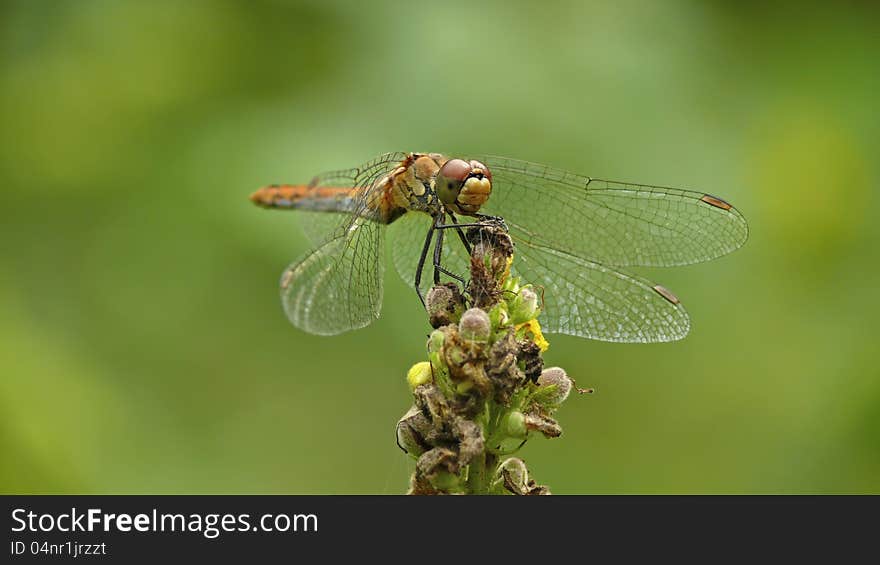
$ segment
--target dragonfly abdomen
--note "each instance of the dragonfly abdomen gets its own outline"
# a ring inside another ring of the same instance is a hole
[[[331,212],[349,212],[353,210],[355,189],[348,187],[315,187],[307,185],[269,185],[259,189],[249,197],[256,205],[267,208],[296,209]]]

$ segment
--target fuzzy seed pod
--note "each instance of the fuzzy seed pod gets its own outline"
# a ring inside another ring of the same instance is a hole
[[[488,314],[482,310],[475,307],[464,312],[459,323],[459,334],[462,339],[466,341],[481,343],[488,342],[491,330],[490,320]]]
[[[572,381],[561,367],[551,367],[544,369],[537,381],[537,384],[542,387],[546,387],[555,386],[555,388],[542,397],[542,403],[553,406],[557,406],[567,399],[573,386]]]

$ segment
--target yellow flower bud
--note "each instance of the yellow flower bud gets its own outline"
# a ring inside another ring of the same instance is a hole
[[[415,364],[410,368],[407,374],[407,381],[412,390],[421,385],[432,382],[433,375],[432,374],[431,363],[424,361]]]

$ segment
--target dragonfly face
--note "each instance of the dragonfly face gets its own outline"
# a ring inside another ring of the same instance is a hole
[[[487,167],[478,161],[474,160],[466,161],[458,158],[446,161],[437,174],[434,185],[438,197],[442,203],[452,211],[465,215],[472,215],[477,213],[482,205],[486,203],[491,192],[491,173]]]
[[[728,202],[702,192],[597,179],[523,161],[494,156],[472,159],[450,158],[438,153],[389,153],[352,169],[321,174],[306,185],[271,185],[258,190],[250,199],[262,207],[304,210],[303,225],[316,248],[289,266],[282,277],[281,293],[285,311],[294,325],[313,334],[335,334],[367,325],[380,314],[382,297],[383,245],[386,230],[391,235],[394,264],[401,276],[423,294],[422,271],[433,244],[434,283],[444,275],[464,283],[459,275],[468,273],[469,253],[462,229],[491,215],[503,219],[516,248],[513,272],[543,290],[546,298],[541,321],[545,331],[618,342],[654,342],[681,339],[689,330],[689,318],[674,293],[628,271],[632,267],[661,267],[703,262],[733,251],[746,241],[749,227],[741,214]],[[443,245],[446,231],[457,232],[459,240]]]

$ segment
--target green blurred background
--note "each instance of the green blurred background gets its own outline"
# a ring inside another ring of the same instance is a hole
[[[557,493],[880,493],[880,372],[877,365],[880,263],[876,202],[880,135],[877,11],[853,2],[835,8],[713,2],[356,2],[110,1],[5,2],[0,9],[0,238],[0,488],[3,492],[170,493],[402,493],[412,464],[394,444],[394,423],[411,403],[404,372],[424,355],[425,319],[413,292],[388,268],[383,318],[369,328],[330,339],[303,334],[286,322],[277,295],[278,274],[307,247],[293,214],[259,211],[246,197],[262,183],[303,181],[322,170],[352,166],[391,149],[504,154],[607,178],[698,188],[733,201],[749,219],[752,237],[741,251],[709,264],[646,273],[682,296],[694,323],[685,341],[666,345],[614,345],[552,335],[546,363],[560,366],[598,394],[573,398],[559,411],[564,438],[531,441],[522,452],[537,478]]]

